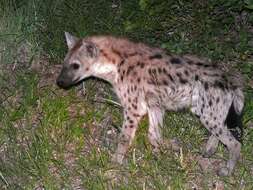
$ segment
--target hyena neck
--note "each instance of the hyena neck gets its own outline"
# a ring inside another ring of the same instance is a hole
[[[114,53],[114,49],[113,44],[116,44],[113,42],[117,40],[117,39],[107,36],[103,37],[97,36],[99,37],[91,37],[89,40],[93,42],[99,49],[99,56],[96,62],[93,64],[92,69],[92,76],[105,80],[112,84],[116,84],[118,76],[117,68],[121,61],[121,57],[120,57]]]
[[[98,61],[93,64],[92,69],[92,76],[102,79],[112,84],[115,84],[117,80],[117,70],[116,65],[110,64],[111,63],[106,63],[99,59]]]

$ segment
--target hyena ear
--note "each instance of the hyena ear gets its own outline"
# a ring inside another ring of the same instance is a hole
[[[65,31],[65,36],[68,48],[68,49],[72,49],[79,39],[79,38],[76,37],[71,35],[70,33],[66,32]]]
[[[93,42],[87,41],[83,41],[83,44],[85,48],[86,53],[87,51],[88,56],[92,57],[93,58],[98,57],[99,53],[99,50],[97,46]]]

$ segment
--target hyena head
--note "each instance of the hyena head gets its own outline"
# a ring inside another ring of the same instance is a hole
[[[98,49],[95,44],[84,39],[80,39],[66,32],[65,31],[65,36],[68,48],[68,52],[64,60],[64,61],[61,72],[56,81],[58,86],[62,88],[68,88],[73,85],[77,83],[83,79],[88,77],[91,76],[91,71],[90,67],[95,63],[98,57]]]

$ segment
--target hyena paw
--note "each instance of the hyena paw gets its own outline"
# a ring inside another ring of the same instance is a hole
[[[214,155],[215,151],[215,149],[211,149],[207,150],[204,150],[202,154],[203,158],[209,158]]]
[[[217,173],[217,175],[221,177],[228,176],[230,175],[229,169],[227,167],[223,167],[219,169]]]
[[[112,160],[111,158],[112,162],[120,164],[124,163],[123,162],[124,156],[123,155],[118,153],[114,153],[112,156]]]
[[[159,154],[161,151],[161,147],[160,146],[154,147],[153,145],[152,153],[155,154]]]

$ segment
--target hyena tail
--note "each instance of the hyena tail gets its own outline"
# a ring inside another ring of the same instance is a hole
[[[242,90],[238,88],[234,92],[234,96],[233,101],[229,109],[229,110],[225,123],[232,134],[239,142],[242,142],[243,131],[242,118],[242,113],[244,102],[244,96]]]

